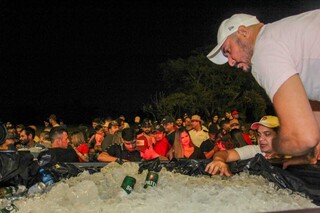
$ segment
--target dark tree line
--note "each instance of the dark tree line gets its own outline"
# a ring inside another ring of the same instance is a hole
[[[218,113],[224,116],[224,112],[237,109],[241,114],[249,122],[257,120],[267,113],[273,113],[273,109],[270,101],[263,89],[257,84],[251,73],[246,73],[241,70],[225,65],[220,66],[212,63],[202,54],[196,54],[186,59],[169,60],[159,66],[162,74],[163,91],[160,91],[154,96],[149,104],[144,104],[143,108],[144,112],[152,114],[155,119],[160,119],[166,115],[170,115],[176,117],[181,116],[185,113],[191,114],[199,114],[205,118],[210,118],[211,114]]]

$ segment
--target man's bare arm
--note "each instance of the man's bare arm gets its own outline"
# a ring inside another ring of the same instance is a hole
[[[280,136],[274,139],[273,144],[273,148],[277,153],[295,156],[301,156],[310,153],[319,142],[320,138],[319,128],[311,108],[309,101],[299,76],[296,74],[288,79],[278,90],[274,96],[273,100],[274,106],[280,121]]]

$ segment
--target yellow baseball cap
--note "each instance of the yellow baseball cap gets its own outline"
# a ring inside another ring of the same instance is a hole
[[[255,122],[251,125],[251,129],[255,130],[258,129],[259,126],[262,125],[266,127],[273,128],[279,127],[280,125],[279,120],[277,116],[263,116],[260,120],[259,122]]]

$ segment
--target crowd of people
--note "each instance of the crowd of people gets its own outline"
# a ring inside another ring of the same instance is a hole
[[[317,164],[317,158],[310,159],[279,155],[272,149],[272,140],[278,135],[280,123],[276,116],[263,116],[260,121],[251,125],[247,123],[239,115],[238,111],[234,110],[221,117],[217,114],[212,115],[210,121],[203,121],[199,115],[188,116],[186,113],[183,117],[174,118],[170,116],[166,116],[159,122],[147,118],[142,120],[138,115],[130,125],[123,115],[115,119],[109,117],[105,119],[99,118],[93,118],[91,125],[82,124],[76,127],[68,127],[64,124],[59,122],[55,115],[51,115],[39,132],[35,125],[26,126],[19,124],[15,126],[9,122],[5,124],[8,132],[6,140],[0,145],[0,149],[5,150],[9,149],[21,151],[30,151],[39,162],[43,161],[50,156],[51,163],[64,162],[117,162],[121,164],[128,161],[134,161],[149,160],[157,158],[161,160],[171,160],[175,158],[200,159],[213,159],[212,163],[208,164],[206,171],[211,174],[217,174],[231,176],[227,162],[242,160],[254,157],[258,153],[263,154],[267,159],[274,158],[284,158],[284,169],[292,164]]]
[[[248,126],[237,111],[228,112],[222,117],[216,114],[212,116],[209,122],[204,122],[199,115],[185,116],[177,118],[166,116],[158,123],[149,119],[141,120],[138,115],[132,124],[127,123],[124,116],[115,119],[109,118],[103,119],[97,118],[92,120],[92,126],[81,125],[76,129],[70,131],[62,121],[58,122],[56,115],[50,115],[43,130],[37,135],[37,127],[33,125],[25,126],[21,124],[14,126],[10,122],[6,123],[8,134],[6,138],[0,145],[0,149],[5,150],[11,149],[28,150],[40,161],[44,157],[49,155],[53,161],[62,162],[91,162],[95,161],[110,162],[118,162],[147,160],[157,158],[168,160],[175,158],[214,159],[205,169],[209,174],[231,175],[226,162],[250,158],[260,152],[267,158],[285,158],[284,168],[294,164],[315,164],[319,158],[320,148],[320,100],[319,91],[320,39],[319,35],[320,10],[314,10],[286,18],[273,23],[265,24],[261,22],[254,16],[246,14],[236,14],[225,20],[220,25],[217,36],[218,45],[206,56],[214,63],[220,65],[228,62],[230,66],[236,67],[252,74],[257,81],[265,90],[273,104],[278,117],[274,116],[263,116],[260,121]]]

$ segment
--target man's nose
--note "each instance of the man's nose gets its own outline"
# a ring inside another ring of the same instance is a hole
[[[235,66],[236,62],[236,61],[229,56],[228,58],[228,62],[231,67]]]

